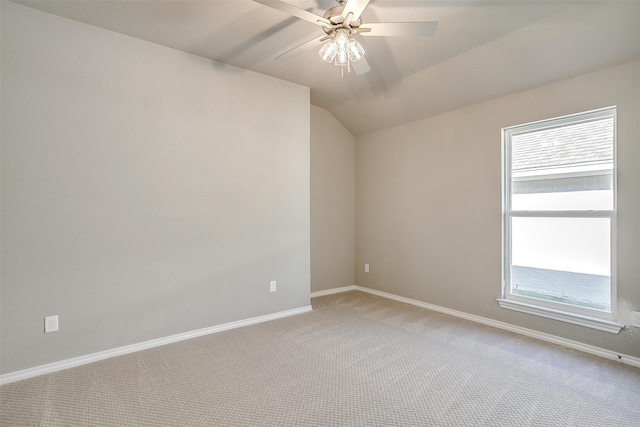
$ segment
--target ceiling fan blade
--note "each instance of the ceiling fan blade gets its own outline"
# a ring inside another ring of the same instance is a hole
[[[315,47],[320,48],[322,39],[326,37],[324,34],[299,45],[275,57],[276,60],[281,61],[287,61],[292,58],[303,52],[307,51]]]
[[[362,13],[370,2],[370,0],[348,0],[343,10],[342,15],[346,20],[348,14],[351,13],[353,14],[352,20],[357,21],[360,17]]]
[[[252,0],[255,2],[272,8],[289,14],[317,25],[331,27],[335,27],[328,19],[314,14],[303,9],[301,9],[288,3],[278,0]]]
[[[352,62],[351,65],[356,75],[361,75],[366,73],[370,71],[371,69],[365,57],[363,57],[356,62]]]
[[[371,32],[361,32],[360,35],[368,37],[375,36],[433,36],[438,28],[438,21],[430,21],[428,22],[416,22],[394,23],[368,23],[364,24],[359,28],[370,28]]]

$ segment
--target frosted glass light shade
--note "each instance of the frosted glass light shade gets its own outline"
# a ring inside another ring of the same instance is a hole
[[[365,52],[361,45],[358,41],[354,39],[350,39],[347,45],[347,50],[349,58],[351,62],[356,62],[364,56]]]
[[[320,57],[325,61],[331,63],[334,59],[338,50],[335,41],[332,39],[324,43],[319,52]]]

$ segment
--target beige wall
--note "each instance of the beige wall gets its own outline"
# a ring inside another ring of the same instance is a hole
[[[496,301],[501,291],[501,128],[509,126],[614,105],[618,106],[618,241],[617,245],[619,321],[630,324],[629,310],[640,310],[640,101],[640,62],[636,61],[494,100],[364,136],[356,138],[356,284],[363,286],[544,332],[634,356],[640,357],[640,329],[626,329],[617,335],[500,308]],[[370,263],[371,273],[364,273],[361,268],[364,263]]]
[[[1,274],[1,373],[9,372],[232,321],[309,305],[310,209],[310,116],[307,88],[2,1],[1,97],[1,220],[2,269]],[[60,332],[43,334],[43,316],[59,314]],[[269,293],[269,280],[277,280],[278,292]]]
[[[355,284],[355,139],[328,111],[312,105],[311,110],[311,291],[313,292]]]

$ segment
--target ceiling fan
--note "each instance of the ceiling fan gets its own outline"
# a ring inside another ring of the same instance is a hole
[[[365,23],[361,21],[361,16],[371,0],[335,0],[339,4],[328,10],[321,16],[279,0],[252,0],[258,3],[289,14],[322,27],[324,34],[293,48],[275,58],[279,60],[286,60],[302,51],[318,46],[318,42],[322,44],[319,53],[322,59],[341,67],[343,76],[345,67],[349,73],[352,67],[357,75],[365,74],[371,69],[364,56],[365,50],[355,36],[433,36],[439,26],[437,21],[421,22],[383,23]]]

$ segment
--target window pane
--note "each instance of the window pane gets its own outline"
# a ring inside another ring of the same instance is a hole
[[[514,135],[511,139],[511,205],[513,210],[613,210],[613,117]]]
[[[610,254],[610,218],[531,218],[513,217],[512,221],[511,272],[511,290],[512,294],[559,302],[611,312],[610,276],[611,259]]]

